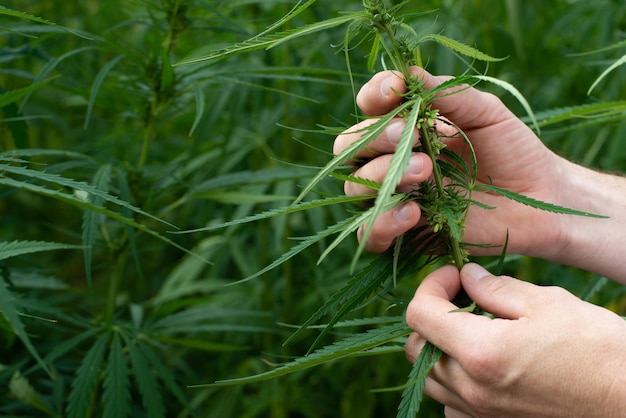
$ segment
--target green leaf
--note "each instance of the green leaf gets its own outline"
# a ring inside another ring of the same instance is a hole
[[[23,182],[0,176],[0,183],[10,187],[26,190],[35,193],[54,198],[84,209],[89,209],[105,215],[111,218],[131,226],[175,247],[188,254],[195,256],[192,252],[141,223],[137,222],[118,213],[102,207],[95,206],[90,202],[86,198],[90,193],[97,196],[106,196],[106,200],[112,200],[120,203],[123,207],[130,208],[134,211],[158,220],[158,218],[113,197],[87,185],[83,183],[77,183],[81,188],[79,192],[89,190],[87,194],[83,193],[79,193],[79,197],[55,190],[25,182]],[[210,264],[208,260],[203,261]],[[161,223],[166,221],[159,220]]]
[[[204,91],[200,83],[196,81],[193,85],[196,107],[196,114],[192,126],[188,135],[192,136],[200,122],[204,114],[205,108],[205,100]]]
[[[37,83],[34,83],[26,87],[10,90],[6,93],[0,94],[0,108],[3,108],[10,104],[14,103],[27,96],[31,94],[35,91],[48,84],[52,81],[59,77],[52,77],[48,79]]]
[[[285,341],[285,345],[292,341],[305,330],[309,328],[317,321],[326,315],[332,313],[333,315],[311,346],[311,350],[316,347],[317,342],[333,328],[345,314],[351,311],[373,294],[386,281],[391,277],[393,267],[387,258],[387,254],[383,254],[370,263],[354,275],[341,289],[336,292]]]
[[[381,213],[401,203],[397,201],[395,205],[391,205],[391,200],[399,183],[409,164],[415,140],[415,128],[422,105],[421,98],[414,100],[407,103],[411,110],[405,121],[405,125],[398,144],[394,153],[371,212],[369,216],[358,247],[353,258],[351,270],[353,270],[359,257],[365,249],[365,245],[377,219]]]
[[[103,402],[103,418],[126,418],[130,413],[130,383],[127,360],[120,339],[119,333],[114,333],[110,348],[109,355],[104,377],[102,398]]]
[[[323,364],[332,361],[356,355],[372,348],[377,347],[395,340],[406,336],[412,332],[410,328],[403,321],[400,323],[396,323],[388,325],[362,333],[352,335],[340,341],[316,351],[309,355],[297,359],[284,365],[269,371],[252,376],[219,381],[212,384],[195,385],[191,387],[201,387],[220,386],[259,382]]]
[[[58,66],[64,60],[77,54],[85,51],[97,49],[94,47],[84,47],[82,48],[78,48],[68,52],[47,62],[45,66],[43,67],[34,80],[34,84],[43,82],[44,78]],[[21,103],[20,107],[22,110],[29,99],[32,93],[32,92],[25,97],[23,102]]]
[[[264,268],[249,276],[232,284],[239,284],[253,279],[260,276],[282,264],[307,248],[316,243],[333,234],[344,231],[348,225],[351,225],[358,216],[355,215],[328,227],[314,235],[305,238],[297,245],[293,247],[288,251],[281,255],[280,257]]]
[[[101,221],[101,214],[87,209],[83,214],[82,231],[82,239],[84,247],[84,260],[85,264],[86,280],[89,288],[92,288],[92,265],[93,246],[96,240],[97,231]],[[111,165],[105,164],[97,171],[92,181],[92,185],[100,191],[106,192],[109,188],[111,173]],[[98,196],[93,196],[92,203],[96,206],[101,207],[103,203],[103,199]]]
[[[4,6],[0,6],[0,15],[3,15],[15,17],[51,26],[67,32],[87,40],[93,40],[93,38],[87,36],[82,34],[77,31],[68,28],[49,21],[42,18],[38,17],[22,12],[10,9]]]
[[[22,375],[19,371],[15,371],[8,385],[9,393],[14,397],[26,405],[30,406],[44,413],[49,416],[56,417],[57,415],[50,407],[30,383],[26,377]]]
[[[386,201],[382,201],[383,197],[379,206],[375,205],[351,219],[350,223],[345,225],[343,230],[339,232],[338,236],[331,242],[319,258],[317,262],[319,264],[344,240],[353,234],[360,227],[364,225],[371,226],[379,214],[385,211],[390,210],[402,204],[406,199],[408,195],[399,193],[387,197]],[[361,253],[358,249],[353,258],[351,269],[353,271]],[[367,230],[363,235],[361,242],[365,242]],[[379,198],[377,196],[377,203]]]
[[[77,347],[82,343],[93,337],[97,333],[100,331],[98,328],[90,328],[85,331],[69,339],[63,340],[57,343],[51,351],[45,356],[44,360],[46,364],[50,364],[67,353],[71,350]]]
[[[181,384],[175,380],[174,375],[171,370],[171,367],[165,365],[161,358],[155,353],[153,349],[141,340],[137,340],[138,345],[146,358],[147,358],[153,369],[163,382],[168,389],[187,410],[191,411],[189,403],[184,393],[181,389]]]
[[[617,60],[611,65],[606,69],[603,72],[594,82],[590,87],[587,92],[589,96],[593,90],[606,76],[617,68],[625,63],[626,63],[626,54],[625,54]]]
[[[124,201],[108,193],[102,191],[91,185],[55,174],[7,164],[2,164],[0,167],[0,174],[9,173],[51,183],[74,190],[74,195],[69,195],[65,193],[50,190],[45,192],[51,196],[73,196],[70,201],[82,207],[88,207],[94,210],[101,209],[91,203],[92,198],[99,198],[107,202],[132,210],[132,211],[169,226],[173,227],[175,226],[132,205],[131,203]],[[0,176],[0,181],[9,185],[21,185],[21,189],[40,190],[42,189],[33,184],[14,180],[7,177]]]
[[[608,218],[608,216],[600,215],[591,213],[568,208],[537,200],[493,185],[485,184],[477,184],[476,189],[497,194],[517,202],[531,207],[550,212],[560,214],[564,214],[598,218]]]
[[[424,36],[420,40],[420,42],[428,40],[433,40],[442,45],[450,49],[468,57],[482,61],[489,62],[495,62],[503,60],[507,58],[498,58],[492,57],[476,49],[465,44],[445,36],[438,34],[429,34]]]
[[[124,339],[127,347],[138,388],[142,396],[144,406],[146,410],[148,418],[161,418],[165,417],[165,409],[162,396],[161,395],[154,371],[146,357],[146,355],[136,339],[132,339],[123,334]]]
[[[399,406],[396,418],[415,418],[419,411],[425,385],[425,380],[432,368],[440,358],[442,354],[440,350],[429,342],[426,342],[410,371],[407,385],[402,395],[402,399]]]
[[[328,176],[338,168],[342,166],[353,157],[359,151],[364,149],[381,134],[391,121],[394,118],[401,112],[411,106],[412,102],[407,102],[402,104],[360,132],[363,132],[360,138],[352,143],[325,165],[308,184],[304,188],[294,202],[295,204],[301,201],[320,181]]]
[[[608,102],[587,104],[575,106],[553,109],[536,113],[536,117],[540,127],[544,127],[556,124],[570,120],[578,121],[583,120],[604,118],[616,115],[623,117],[624,112],[626,112],[626,101],[615,101],[613,102]]]
[[[222,58],[232,55],[263,49],[269,49],[283,43],[300,37],[309,35],[347,23],[356,19],[363,18],[363,13],[350,13],[344,15],[296,28],[271,34],[265,34],[259,35],[221,50],[216,51],[204,56],[187,59],[175,65],[184,65]]]
[[[100,375],[105,352],[110,336],[108,332],[99,337],[88,351],[76,373],[68,399],[67,414],[68,418],[82,418],[88,415],[90,408],[91,399],[98,385]]]
[[[297,204],[279,208],[273,209],[256,214],[223,223],[195,229],[182,231],[172,231],[171,234],[184,234],[198,232],[206,232],[255,221],[275,217],[326,206],[347,203],[354,203],[362,201],[366,199],[375,197],[375,195],[356,195],[354,196],[340,196],[323,199],[301,202]]]
[[[89,98],[88,103],[87,111],[84,124],[84,130],[88,127],[97,96],[101,86],[104,80],[108,74],[112,69],[120,60],[124,58],[124,55],[119,55],[105,64],[96,76],[92,85]]]
[[[59,250],[76,249],[81,249],[84,247],[60,243],[36,241],[17,241],[9,242],[5,241],[0,243],[0,260],[2,260],[21,255],[38,252]]]

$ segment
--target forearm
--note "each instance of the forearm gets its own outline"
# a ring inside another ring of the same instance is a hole
[[[609,218],[599,218],[563,215],[559,218],[563,245],[553,261],[583,268],[622,283],[626,283],[626,260],[626,178],[619,176],[598,172],[563,160],[563,171],[560,188],[564,192],[563,205],[592,213],[607,216]]]

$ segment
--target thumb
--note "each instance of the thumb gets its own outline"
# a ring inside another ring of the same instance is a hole
[[[479,265],[472,262],[463,267],[460,273],[461,283],[470,298],[475,301],[480,308],[500,318],[517,319],[529,315],[533,302],[540,299],[541,287],[507,276],[495,276]]]
[[[458,86],[441,92],[434,102],[434,106],[439,110],[441,114],[453,122],[462,129],[467,130],[487,126],[494,125],[504,120],[510,119],[515,117],[511,112],[495,95],[477,90],[476,88],[465,86]],[[422,80],[426,89],[431,89],[436,87],[452,78],[451,76],[436,76],[419,67],[411,67],[410,71],[415,76]],[[457,89],[459,91],[452,95],[448,94]]]

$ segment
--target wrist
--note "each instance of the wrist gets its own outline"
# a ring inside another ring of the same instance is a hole
[[[575,215],[559,215],[558,220],[560,242],[552,261],[563,263],[591,271],[624,283],[626,278],[623,274],[622,261],[623,257],[622,250],[626,244],[626,178],[596,171],[562,159],[557,177],[561,180],[556,185],[556,196],[560,195],[559,204],[566,207],[598,215],[606,216],[607,218],[588,217]]]

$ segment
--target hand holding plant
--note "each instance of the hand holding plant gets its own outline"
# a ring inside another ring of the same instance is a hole
[[[433,368],[425,385],[425,393],[448,406],[446,417],[474,416],[487,417],[543,417],[566,416],[600,417],[621,416],[625,410],[624,349],[626,345],[626,321],[610,311],[582,301],[560,287],[544,287],[502,276],[497,278],[476,264],[468,264],[459,273],[453,266],[447,266],[432,273],[424,279],[407,311],[407,323],[418,332],[410,336],[406,345],[407,357],[414,362],[426,338],[447,353]],[[493,319],[464,312],[448,313],[457,307],[450,302],[462,286],[473,300],[497,317]]]
[[[580,206],[582,202],[565,202],[560,191],[569,178],[562,175],[566,162],[547,148],[529,127],[516,116],[494,95],[470,88],[452,94],[444,91],[434,102],[441,116],[461,129],[471,141],[478,167],[477,178],[478,183],[497,186],[535,199],[569,207]],[[508,229],[509,233],[508,249],[511,253],[554,257],[563,245],[562,222],[566,217],[520,204],[498,194],[476,191],[472,196],[474,200],[489,208],[474,205],[470,207],[466,222],[465,241],[488,246],[471,248],[473,255],[496,255],[500,252]],[[392,72],[382,72],[375,75],[360,91],[356,101],[366,115],[375,116],[389,112],[400,104],[406,87],[400,74]],[[389,168],[390,156],[400,138],[396,123],[404,126],[403,120],[397,119],[361,152],[355,156],[361,160],[370,159],[352,175],[381,183]],[[387,249],[396,237],[416,226],[420,219],[418,202],[410,201],[403,205],[413,215],[401,221],[391,212],[380,215],[365,247],[371,251],[381,252]],[[471,154],[464,140],[451,125],[439,120],[435,126],[447,148],[461,156],[470,164]],[[364,127],[372,124],[375,119],[367,119],[344,132],[336,139],[334,150],[337,155],[361,137]],[[421,68],[413,67],[410,72],[424,83],[425,89],[434,88],[452,77],[434,76]],[[420,178],[404,176],[398,187],[402,191],[414,189],[416,184],[432,174],[432,164],[426,160]],[[344,188],[349,195],[365,194],[364,186],[347,181]],[[414,158],[424,158],[417,153]]]

